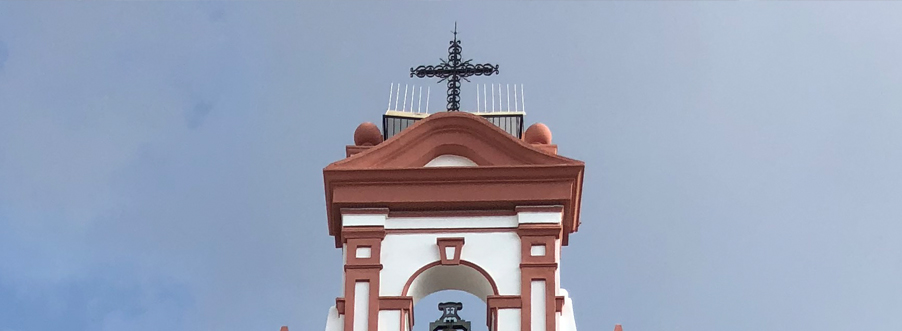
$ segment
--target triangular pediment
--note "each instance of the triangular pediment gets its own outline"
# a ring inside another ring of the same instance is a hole
[[[582,165],[582,162],[557,155],[549,151],[554,149],[529,144],[513,136],[479,116],[464,112],[444,112],[435,114],[417,122],[398,134],[379,144],[347,158],[330,164],[324,170],[365,169],[391,169],[423,167],[432,161],[443,156],[457,156],[470,160],[479,167],[574,165]]]

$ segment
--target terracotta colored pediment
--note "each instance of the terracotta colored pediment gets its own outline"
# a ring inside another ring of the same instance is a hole
[[[422,167],[432,160],[442,155],[456,155],[473,161],[479,166],[575,165],[583,162],[555,155],[553,145],[533,146],[511,135],[479,116],[464,112],[445,112],[434,114],[417,122],[390,139],[376,146],[368,148],[345,159],[328,165],[325,170],[352,169],[382,169]]]
[[[353,155],[329,165],[323,170],[329,231],[335,238],[337,248],[343,243],[341,209],[346,208],[384,208],[393,212],[415,211],[424,212],[465,211],[512,211],[521,206],[563,206],[563,229],[562,244],[567,245],[569,233],[577,231],[584,166],[583,162],[556,155],[554,144],[529,144],[511,135],[479,116],[462,112],[445,112],[431,115],[376,146],[358,146],[347,153]],[[466,159],[462,166],[423,167],[441,155],[452,155]]]

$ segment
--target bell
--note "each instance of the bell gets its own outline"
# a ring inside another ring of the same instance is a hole
[[[429,328],[432,331],[470,331],[470,322],[464,320],[458,315],[458,311],[462,310],[463,306],[461,302],[444,302],[438,304],[438,310],[443,312],[442,316],[434,322],[431,322]]]

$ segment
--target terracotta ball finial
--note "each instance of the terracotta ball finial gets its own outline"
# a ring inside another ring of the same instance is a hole
[[[525,133],[523,137],[526,143],[535,144],[551,144],[552,139],[552,135],[550,129],[545,125],[541,123],[535,123],[528,128]]]
[[[383,141],[382,133],[376,125],[370,122],[365,122],[360,124],[357,128],[354,133],[354,142],[356,146],[375,146]]]

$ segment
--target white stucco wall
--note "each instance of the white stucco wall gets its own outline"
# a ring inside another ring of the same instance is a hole
[[[379,331],[401,331],[400,316],[400,310],[382,310],[379,312],[378,319]]]
[[[568,292],[564,288],[559,288],[560,295],[564,296],[565,300],[561,315],[559,322],[558,320],[559,331],[577,331],[576,326],[573,307],[573,304]]]
[[[499,309],[498,314],[498,329],[495,331],[521,331],[521,309]]]
[[[562,212],[549,212],[543,211],[539,212],[535,211],[522,211],[517,214],[518,219],[519,223],[529,224],[530,223],[560,223],[562,219]]]
[[[496,283],[500,295],[520,295],[520,275],[521,249],[520,238],[514,230],[521,224],[552,224],[561,222],[562,213],[542,211],[523,211],[515,215],[508,216],[440,217],[390,217],[386,214],[343,215],[344,226],[384,226],[389,232],[382,241],[380,259],[383,267],[380,274],[379,296],[401,296],[406,283],[415,272],[426,265],[441,260],[436,240],[440,238],[464,238],[461,259],[475,264],[485,270]],[[484,300],[492,291],[488,281],[476,270],[464,265],[452,266],[436,266],[424,272],[414,280],[407,294],[413,297],[415,303],[425,296],[438,291],[453,289],[466,291]],[[556,294],[566,296],[563,312],[555,315],[559,331],[576,331],[572,303],[566,291],[560,288],[559,268],[555,274]],[[520,309],[499,309],[498,314],[499,331],[520,331]],[[379,330],[399,330],[407,324],[400,322],[400,311],[379,311]],[[546,247],[546,254],[553,254],[559,263],[561,253],[560,240],[556,240],[553,247]],[[342,321],[331,315],[326,326],[337,325]],[[550,304],[542,297],[534,297],[534,305]],[[483,228],[472,232],[457,232],[466,228]],[[347,252],[344,246],[343,259],[357,252]],[[544,288],[548,283],[530,284]],[[442,228],[452,232],[441,234]],[[538,320],[544,320],[544,316],[534,316]],[[403,232],[391,232],[391,230],[403,230]]]
[[[339,314],[337,309],[334,305],[330,307],[328,312],[326,324],[325,331],[342,331],[344,322],[344,316]]]
[[[430,263],[441,260],[435,239],[442,237],[464,237],[465,243],[461,252],[461,259],[474,263],[484,269],[495,281],[501,295],[520,295],[520,247],[519,238],[515,232],[506,232],[428,234],[388,234],[382,244],[382,260],[383,267],[380,279],[380,296],[402,296],[403,287],[411,276],[420,268]],[[435,291],[447,289],[457,289],[467,291],[485,300],[485,295],[475,287],[482,283],[483,276],[471,268],[462,265],[451,278],[440,281],[438,285],[445,284],[447,288],[436,287]],[[433,272],[428,274],[424,272],[424,278],[433,278],[441,273]],[[415,301],[421,298],[420,294],[424,296],[430,293],[407,293],[413,295]]]
[[[473,228],[506,228],[515,229],[518,225],[518,221],[517,216],[477,216],[473,217],[397,217],[387,218],[382,225],[387,229],[450,229]]]

